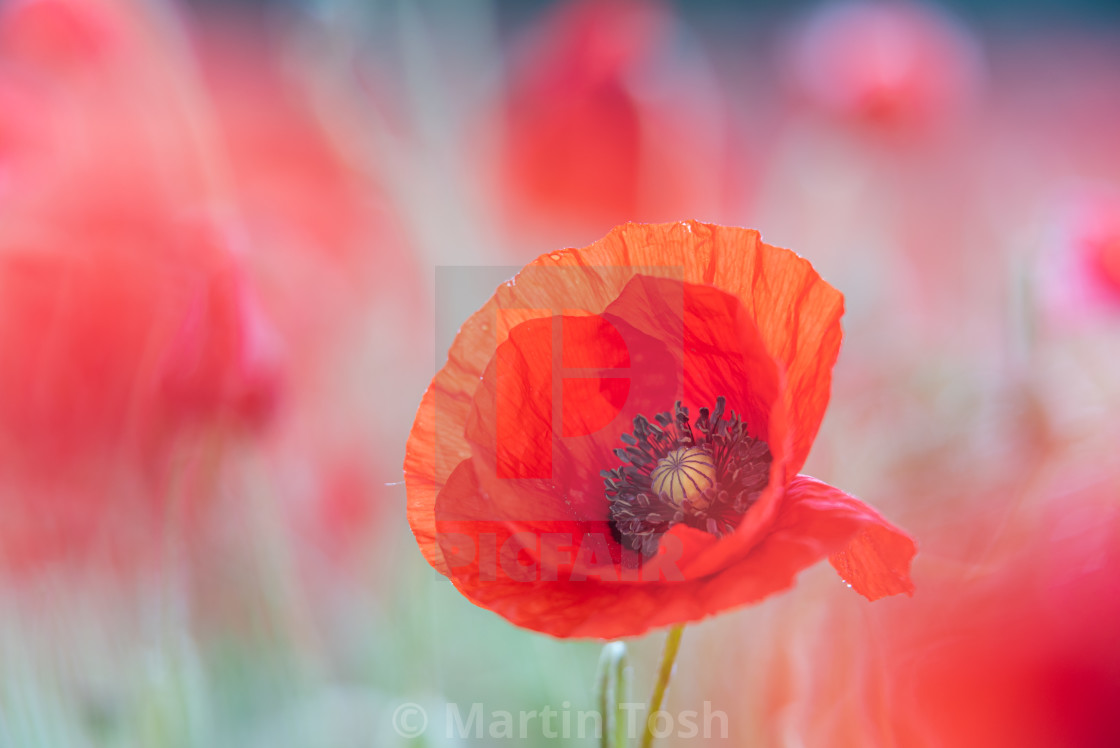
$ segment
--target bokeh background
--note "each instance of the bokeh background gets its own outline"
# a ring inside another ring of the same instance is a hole
[[[835,746],[1120,746],[1120,213],[1120,7],[1111,2],[522,2],[375,0],[174,3],[169,0],[11,0],[0,4],[0,747],[595,745],[594,739],[547,739],[537,723],[523,739],[462,736],[446,721],[448,703],[468,711],[591,710],[599,642],[564,642],[520,630],[468,602],[423,561],[407,527],[401,467],[411,417],[459,322],[537,253],[593,242],[618,222],[691,218],[747,226],[808,258],[848,299],[831,407],[805,471],[866,500],[918,540],[914,597],[867,603],[824,566],[804,572],[789,593],[688,628],[666,708],[725,711],[728,734],[666,738],[664,745]],[[629,642],[634,702],[647,698],[662,636]],[[412,738],[393,728],[393,713],[412,702],[428,711],[428,730]]]

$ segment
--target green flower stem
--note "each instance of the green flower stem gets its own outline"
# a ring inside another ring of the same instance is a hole
[[[675,661],[679,648],[684,626],[684,624],[672,627],[669,631],[666,640],[657,679],[650,701],[641,742],[641,748],[652,748],[654,737],[652,732],[653,716],[660,708],[671,677]]]
[[[627,647],[624,643],[615,641],[607,644],[603,649],[600,661],[597,687],[599,698],[600,713],[603,720],[601,738],[601,748],[627,748],[627,722],[621,716],[621,704],[628,699]]]

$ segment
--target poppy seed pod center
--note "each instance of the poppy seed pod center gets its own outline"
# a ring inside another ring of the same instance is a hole
[[[768,483],[772,457],[766,441],[749,435],[747,426],[734,411],[725,418],[726,398],[718,397],[715,409],[701,408],[695,423],[690,420],[688,409],[677,401],[674,413],[657,413],[654,424],[642,415],[634,417],[633,432],[620,437],[627,446],[614,451],[624,465],[616,469],[602,471],[612,530],[621,544],[648,557],[656,552],[661,536],[678,522],[720,536],[731,533]]]
[[[687,500],[691,504],[704,509],[708,503],[703,493],[711,488],[715,481],[715,466],[710,454],[703,447],[689,447],[675,450],[659,461],[651,474],[651,484],[655,493],[668,499],[678,505]]]

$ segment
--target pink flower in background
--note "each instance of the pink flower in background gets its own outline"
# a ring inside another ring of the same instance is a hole
[[[1097,186],[1078,190],[1063,202],[1053,245],[1046,248],[1039,270],[1039,282],[1043,299],[1048,305],[1051,318],[1060,323],[1081,324],[1095,318],[1114,318],[1120,311],[1120,190]]]
[[[1067,255],[1068,268],[1073,276],[1071,280],[1077,287],[1072,291],[1087,305],[1109,306],[1120,309],[1120,189],[1097,188],[1084,190],[1068,202],[1062,227],[1060,251]]]
[[[921,128],[939,122],[956,111],[971,96],[979,74],[979,50],[966,31],[943,13],[928,6],[910,2],[870,2],[863,0],[851,0],[823,6],[811,16],[795,36],[790,50],[792,79],[799,93],[818,110],[840,118],[879,127],[905,130]]]
[[[1083,249],[1092,275],[1101,286],[1110,290],[1114,300],[1120,302],[1120,197],[1112,196],[1111,199],[1092,206],[1091,211],[1086,217],[1083,232],[1078,238],[1078,243]]]

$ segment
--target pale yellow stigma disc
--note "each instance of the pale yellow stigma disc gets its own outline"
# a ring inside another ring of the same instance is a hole
[[[683,447],[672,451],[658,462],[651,474],[652,489],[658,495],[663,495],[679,506],[687,499],[693,506],[703,509],[708,502],[702,498],[703,493],[715,484],[715,466],[711,455],[701,447]]]

